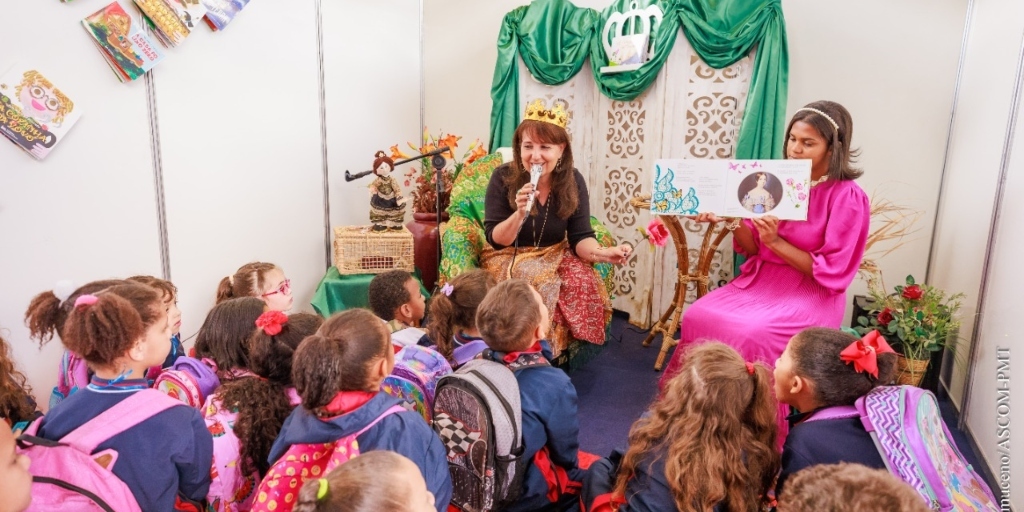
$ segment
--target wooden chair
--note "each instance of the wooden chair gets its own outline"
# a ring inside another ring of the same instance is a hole
[[[654,323],[642,344],[646,347],[650,345],[658,333],[662,334],[661,348],[654,366],[655,371],[660,371],[664,364],[668,351],[680,342],[673,336],[679,327],[686,296],[690,283],[695,283],[697,299],[703,296],[709,291],[709,280],[710,267],[719,246],[730,231],[725,225],[720,230],[716,224],[710,224],[706,229],[693,271],[691,271],[691,261],[685,232],[680,222],[680,216],[661,216],[662,221],[670,233],[677,255],[677,279],[674,292],[674,300],[658,321]],[[643,195],[631,199],[631,205],[638,209],[650,209],[650,195]]]

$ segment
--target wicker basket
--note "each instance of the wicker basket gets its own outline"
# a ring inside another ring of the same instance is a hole
[[[344,226],[335,228],[335,265],[341,275],[356,274],[376,274],[391,270],[405,270],[410,272],[414,271],[413,246],[413,235],[404,227],[399,231],[372,231],[371,226]]]

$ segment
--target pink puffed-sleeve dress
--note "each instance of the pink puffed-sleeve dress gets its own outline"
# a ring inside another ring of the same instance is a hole
[[[825,181],[811,189],[807,221],[780,221],[778,235],[796,247],[808,252],[813,260],[813,277],[803,274],[762,244],[755,228],[749,220],[744,221],[753,233],[758,252],[744,263],[739,277],[696,301],[685,310],[681,324],[681,340],[661,380],[661,386],[678,372],[687,346],[709,340],[720,341],[734,347],[748,362],[760,361],[772,368],[792,336],[809,327],[840,328],[844,316],[847,289],[855,277],[862,259],[870,223],[870,206],[868,197],[853,180]],[[785,417],[788,406],[780,405],[780,435],[787,431]]]

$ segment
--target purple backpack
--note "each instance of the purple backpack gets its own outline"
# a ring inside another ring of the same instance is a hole
[[[933,511],[1000,511],[999,505],[988,486],[961,454],[941,418],[936,397],[929,391],[911,386],[885,386],[876,388],[856,401],[856,406],[838,406],[820,410],[806,421],[859,417],[865,429],[871,436],[888,470],[915,489]]]
[[[195,409],[202,409],[208,397],[214,393],[220,386],[220,381],[216,373],[216,364],[210,359],[198,359],[181,355],[170,368],[164,369],[154,381],[152,388]]]
[[[135,393],[74,430],[58,441],[52,441],[35,436],[44,418],[37,419],[18,440],[18,452],[31,458],[30,472],[33,476],[32,501],[27,511],[73,510],[78,511],[141,512],[133,493],[112,471],[118,457],[117,451],[110,449],[93,453],[100,444],[167,409],[182,404],[150,388]]]
[[[409,345],[401,349],[395,356],[395,364],[391,374],[381,383],[381,391],[402,400],[405,408],[418,412],[429,424],[432,420],[434,398],[438,379],[451,373],[452,369],[446,359],[436,351],[416,345]]]

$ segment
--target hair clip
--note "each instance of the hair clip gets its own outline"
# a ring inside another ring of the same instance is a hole
[[[324,499],[328,493],[329,487],[329,481],[325,478],[320,478],[318,481],[318,489],[316,497],[318,501]]]
[[[848,364],[852,362],[855,371],[859,373],[863,372],[867,373],[877,380],[878,376],[877,355],[887,353],[896,353],[888,344],[882,335],[877,330],[873,330],[860,339],[855,341],[846,347],[840,354],[840,359]]]
[[[288,322],[288,316],[280,311],[266,311],[259,316],[254,324],[269,336],[275,336],[281,332],[284,324]]]
[[[74,307],[76,308],[83,305],[87,306],[95,304],[98,302],[98,297],[94,295],[90,294],[83,294],[78,297],[74,303]]]
[[[58,299],[62,303],[68,300],[75,290],[75,286],[71,280],[59,280],[54,286],[52,292]]]
[[[445,296],[450,297],[454,290],[454,286],[450,283],[446,283],[440,290]]]
[[[749,374],[754,376],[755,370],[754,364],[750,362],[746,362],[745,364],[748,375]]]

